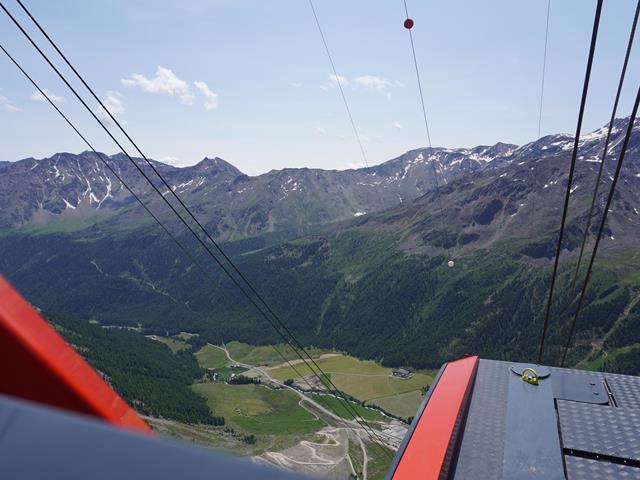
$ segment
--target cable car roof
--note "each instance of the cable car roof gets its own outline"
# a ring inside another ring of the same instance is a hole
[[[492,478],[598,479],[605,478],[640,478],[640,378],[634,376],[549,367],[467,357],[443,366],[430,389],[394,461],[387,478],[397,480],[417,478],[485,479]]]

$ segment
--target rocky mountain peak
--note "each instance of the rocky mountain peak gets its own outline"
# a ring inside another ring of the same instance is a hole
[[[215,175],[224,174],[236,177],[244,174],[240,170],[228,162],[218,157],[211,158],[205,157],[199,162],[191,167],[184,167],[185,170],[215,176]]]

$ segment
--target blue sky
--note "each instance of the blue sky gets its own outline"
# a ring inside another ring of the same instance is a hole
[[[148,0],[126,1],[26,0],[27,5],[122,121],[148,156],[182,165],[192,164],[207,156],[220,156],[250,175],[284,167],[348,168],[363,165],[340,95],[328,77],[332,74],[307,0]],[[465,147],[502,141],[523,144],[536,138],[546,0],[506,0],[464,1],[408,0],[431,129],[434,146]],[[426,143],[401,0],[314,0],[339,74],[349,82],[344,87],[370,163],[377,164]],[[545,98],[542,134],[574,131],[596,1],[578,0],[552,0]],[[45,103],[31,99],[34,90],[5,58],[0,56],[0,160],[47,156],[60,151],[80,152],[86,148]],[[608,120],[634,9],[634,0],[605,1],[584,130],[596,129]],[[61,97],[59,106],[75,120],[97,148],[112,154],[117,151],[4,15],[0,15],[0,42],[21,61],[26,69],[50,92]],[[628,114],[640,75],[640,52],[633,51],[620,116]],[[7,7],[25,20],[15,2],[6,0]]]

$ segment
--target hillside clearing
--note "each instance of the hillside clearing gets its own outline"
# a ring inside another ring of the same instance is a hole
[[[421,389],[431,384],[434,376],[430,373],[417,372],[407,379],[401,379],[392,376],[392,369],[384,367],[370,360],[363,361],[356,358],[341,354],[317,360],[318,365],[328,374],[335,385],[338,389],[360,400],[378,405],[390,413],[406,418],[414,415],[420,404],[422,398]],[[300,365],[295,367],[300,375],[288,366],[273,367],[268,369],[270,376],[282,380],[289,378],[298,379],[302,375],[312,375],[311,370],[305,365]]]
[[[423,397],[420,391],[416,390],[412,391],[390,396],[372,399],[367,402],[376,405],[388,412],[403,418],[408,418],[415,415],[423,399]]]
[[[339,399],[332,395],[309,394],[309,397],[341,417],[350,420],[354,418],[352,414]],[[382,421],[386,419],[380,412],[374,409],[364,407],[354,402],[349,401],[349,403],[356,413],[365,420],[370,421]]]
[[[324,422],[318,419],[299,405],[299,397],[294,393],[288,390],[274,390],[261,385],[231,385],[208,382],[192,385],[193,390],[206,398],[210,409],[218,415],[224,416],[230,426],[241,430],[247,434],[253,434],[257,436],[280,435],[297,435],[315,432],[324,426]]]
[[[204,368],[211,368],[220,369],[225,367],[231,363],[228,359],[224,351],[212,345],[206,345],[194,354],[200,366]]]
[[[184,350],[191,347],[185,342],[171,337],[163,337],[155,335],[148,335],[147,337],[153,340],[157,341],[166,345],[170,348],[173,353],[177,353],[179,351]]]
[[[274,346],[270,345],[266,345],[256,346],[236,341],[231,341],[225,345],[231,357],[239,362],[259,366],[277,366],[285,363],[282,357],[283,355],[286,360],[293,361],[299,360],[298,356],[289,345],[279,344]],[[307,346],[304,350],[313,358],[318,358],[329,351]],[[276,351],[276,347],[282,356]]]

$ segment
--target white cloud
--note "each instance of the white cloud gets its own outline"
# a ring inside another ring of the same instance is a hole
[[[122,102],[122,96],[119,92],[113,91],[108,91],[107,96],[102,102],[105,106],[108,111],[115,117],[119,114],[123,113],[125,109]],[[102,106],[98,106],[98,108],[94,111],[99,118],[104,121],[110,124],[111,123],[111,119],[108,114],[103,108]]]
[[[161,161],[166,164],[178,167],[178,166],[182,166],[182,162],[180,158],[175,156],[166,156],[162,158],[161,157]]]
[[[360,163],[348,162],[345,166],[344,168],[349,169],[354,169],[354,170],[362,168],[366,166],[361,162]]]
[[[390,100],[391,95],[391,90],[400,87],[404,87],[403,83],[397,80],[393,81],[374,75],[365,75],[359,76],[352,80],[340,75],[329,75],[327,82],[319,87],[327,92],[330,89],[338,87],[339,84],[343,86],[349,86],[356,89],[362,89],[383,94]]]
[[[326,129],[322,127],[315,127],[314,132],[317,134],[321,135],[325,135],[326,133]]]
[[[67,100],[63,97],[52,93],[47,89],[43,89],[43,91],[47,96],[53,103],[61,103]],[[41,102],[47,101],[45,97],[40,91],[36,91],[31,95],[30,99],[34,101]]]
[[[339,86],[339,83],[342,87],[350,85],[350,81],[345,77],[341,75],[336,75],[332,74],[328,76],[327,83],[319,87],[326,91],[331,88],[335,88]]]
[[[361,87],[367,90],[383,94],[389,99],[391,95],[390,90],[395,88],[404,86],[400,81],[391,81],[375,75],[364,75],[356,78],[353,82],[359,87]]]
[[[291,87],[298,88],[302,87],[304,85],[300,82],[289,82],[289,84]]]
[[[172,96],[176,96],[181,99],[184,103],[189,104],[193,103],[194,96],[187,82],[181,79],[174,74],[172,70],[158,65],[156,72],[156,76],[150,79],[141,74],[133,73],[131,78],[121,79],[122,84],[126,86],[140,87],[148,93],[161,94]]]
[[[393,83],[388,80],[382,78],[377,76],[367,75],[363,75],[365,76],[360,76],[355,79],[355,84],[369,90],[374,90],[380,92],[382,92],[389,88],[393,86]]]
[[[328,83],[331,88],[333,88],[337,87],[339,83],[343,85],[349,85],[350,81],[345,77],[341,75],[333,75],[333,74],[328,76]]]
[[[12,104],[8,98],[4,96],[0,96],[0,110],[8,111],[9,112],[14,113],[22,111],[21,109]]]
[[[215,92],[211,91],[207,84],[202,81],[194,81],[195,86],[201,93],[205,97],[205,101],[203,105],[206,110],[215,110],[218,105],[218,96]]]
[[[403,127],[399,122],[395,121],[392,124],[395,128],[399,130],[403,128]]]

